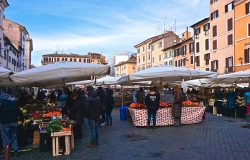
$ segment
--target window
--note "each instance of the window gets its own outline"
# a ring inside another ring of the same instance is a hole
[[[229,72],[233,72],[233,57],[229,57],[225,59],[226,67],[227,71]]]
[[[209,50],[209,39],[205,39],[205,50]]]
[[[200,66],[200,56],[196,56],[195,58],[196,66]]]
[[[148,44],[148,49],[150,49],[150,44]]]
[[[250,2],[249,2],[245,4],[246,11],[246,15],[250,13]]]
[[[135,66],[133,64],[132,69],[135,69]]]
[[[117,68],[117,71],[119,71],[119,68]]]
[[[195,38],[198,39],[199,39],[200,29],[200,27],[199,27],[195,29]]]
[[[218,18],[219,14],[218,15],[218,10],[217,10],[212,13],[211,14],[211,20]]]
[[[203,26],[203,27],[205,34],[205,35],[209,35],[210,23],[208,23]]]
[[[7,58],[7,54],[8,53],[4,52],[4,57],[5,61]]]
[[[250,23],[248,23],[247,26],[247,35],[249,38],[250,34]]]
[[[186,58],[185,58],[181,61],[183,62],[183,66],[187,65],[186,64]]]
[[[189,43],[189,51],[190,53],[194,52],[194,42],[190,42],[192,43]]]
[[[138,63],[140,63],[140,58],[138,58]]]
[[[173,65],[173,61],[171,59],[169,62],[169,65]]]
[[[173,51],[169,51],[169,57],[173,57],[172,52]]]
[[[74,58],[74,62],[76,62],[76,58]]]
[[[228,39],[228,45],[232,45],[233,43],[233,35],[232,34],[228,35],[227,41]]]
[[[213,33],[213,37],[217,36],[217,25],[216,25],[214,26],[213,27],[213,31],[212,29]]]
[[[167,52],[165,52],[164,55],[164,59],[168,58],[167,57]]]
[[[148,60],[150,60],[150,54],[148,54]]]
[[[210,4],[212,5],[214,3],[218,1],[219,0],[210,0]]]
[[[161,61],[161,55],[159,55],[159,61]]]
[[[152,49],[153,52],[154,50],[154,46],[153,44],[151,49]]]
[[[143,51],[145,51],[144,46],[143,47]]]
[[[244,51],[244,57],[245,63],[250,63],[250,48],[246,49]]]
[[[145,56],[143,56],[143,63],[145,60]]]
[[[218,60],[215,60],[211,62],[211,71],[217,72],[218,66]]]
[[[70,58],[70,63],[72,60],[72,58]]]
[[[177,61],[175,61],[175,67],[177,67]]]
[[[65,58],[65,61],[67,61],[67,58]]]
[[[197,42],[196,45],[196,53],[199,53],[200,51],[199,46],[199,42]]]
[[[140,48],[138,48],[137,51],[138,55],[140,52]]]
[[[81,62],[81,59],[79,59],[79,62]]]
[[[227,20],[227,30],[230,31],[233,29],[233,19],[231,18]]]
[[[123,69],[126,70],[126,66],[124,66]]]
[[[206,54],[204,56],[205,65],[209,65],[210,55],[210,53]]]
[[[190,63],[193,64],[193,56],[190,56]]]
[[[216,50],[217,48],[217,40],[213,40],[213,50]]]
[[[142,70],[145,70],[145,66],[144,67],[143,65]]]
[[[152,61],[154,64],[154,57],[152,57]]]
[[[164,62],[164,65],[168,65],[168,62]]]
[[[158,48],[162,48],[162,42],[159,42],[158,44]]]
[[[186,45],[185,45],[183,46],[182,47],[182,55],[186,55]]]
[[[12,28],[12,23],[9,23],[8,28]]]
[[[229,12],[234,9],[234,5],[232,1],[231,3],[230,3],[226,5],[225,6],[225,13]]]
[[[60,58],[57,58],[57,61],[60,61]]]

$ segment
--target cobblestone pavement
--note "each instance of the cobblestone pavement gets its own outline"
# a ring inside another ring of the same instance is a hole
[[[239,160],[250,159],[250,129],[240,127],[246,124],[245,119],[222,117],[217,117],[208,112],[206,115],[206,119],[202,123],[196,124],[184,125],[180,127],[169,126],[163,127],[156,127],[156,129],[147,129],[144,127],[134,127],[130,118],[126,121],[121,121],[119,115],[119,108],[115,108],[113,112],[113,126],[107,126],[99,128],[100,134],[100,144],[97,148],[91,149],[87,148],[86,146],[89,140],[89,130],[87,125],[85,122],[83,129],[84,138],[76,142],[75,148],[70,155],[66,156],[53,157],[51,152],[39,152],[38,148],[32,150],[27,152],[21,152],[17,158],[10,158],[13,159],[23,159],[27,160],[34,159],[55,160],[60,159],[71,160],[152,160],[158,160],[162,159],[167,160],[212,160],[234,160],[232,159]]]

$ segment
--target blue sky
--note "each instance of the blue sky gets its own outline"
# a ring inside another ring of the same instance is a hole
[[[65,53],[87,54],[89,52],[94,52],[101,53],[107,57],[117,51],[127,51],[136,52],[135,45],[155,35],[163,33],[164,27],[168,30],[174,25],[176,19],[176,33],[180,35],[189,26],[199,21],[204,18],[209,16],[209,0],[21,0],[8,0],[9,6],[4,10],[5,18],[25,26],[30,35],[33,40],[34,49],[32,53],[32,63],[36,66],[40,66],[41,59],[43,54],[51,54],[56,52]]]

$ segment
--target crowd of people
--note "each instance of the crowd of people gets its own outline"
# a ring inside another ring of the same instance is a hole
[[[84,89],[75,89],[71,91],[66,87],[62,89],[57,90],[57,96],[53,90],[47,97],[51,103],[57,103],[57,107],[59,107],[63,115],[67,115],[71,120],[75,120],[77,122],[73,128],[74,136],[75,139],[82,139],[82,126],[84,122],[85,117],[90,130],[91,135],[90,142],[86,147],[95,148],[99,143],[99,136],[98,127],[104,124],[108,126],[113,124],[112,119],[112,112],[114,105],[113,91],[107,87],[105,91],[102,87],[99,87],[95,90],[92,86],[88,86]],[[1,135],[3,142],[3,148],[5,152],[6,146],[10,144],[10,149],[14,149],[14,155],[18,157],[17,131],[18,120],[24,122],[24,117],[19,107],[22,107],[27,104],[31,104],[34,99],[27,91],[23,91],[21,95],[17,100],[8,94],[3,92],[0,93],[0,129]],[[35,100],[41,101],[45,99],[44,92],[40,91],[39,90]],[[6,156],[4,154],[0,156],[0,158]]]

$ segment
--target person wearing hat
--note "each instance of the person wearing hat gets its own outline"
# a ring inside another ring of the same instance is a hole
[[[87,86],[86,92],[87,96],[85,100],[84,107],[84,111],[86,119],[87,117],[89,127],[91,132],[91,142],[86,146],[90,148],[94,148],[99,144],[98,142],[99,138],[98,127],[98,121],[102,113],[102,104],[100,99],[97,94],[97,93],[92,86]]]
[[[245,94],[244,95],[244,99],[246,104],[247,114],[250,114],[250,87],[248,88],[247,89],[247,90]]]

